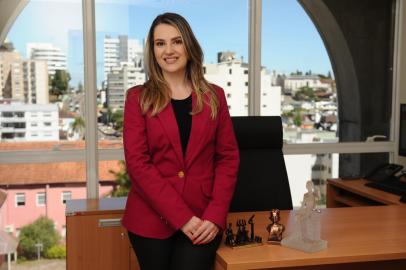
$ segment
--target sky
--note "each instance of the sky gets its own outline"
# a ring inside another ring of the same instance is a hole
[[[96,0],[96,34],[98,86],[103,78],[103,37],[108,34],[114,37],[118,35],[125,35],[142,41],[145,37],[151,23],[156,16],[164,12],[177,12],[187,19],[202,47],[205,55],[205,63],[215,63],[217,58],[217,52],[227,50],[236,52],[238,58],[243,57],[244,61],[248,63],[248,0]],[[328,55],[319,34],[307,14],[296,0],[263,0],[261,56],[262,65],[271,70],[283,73],[289,73],[297,70],[306,71],[310,70],[314,73],[326,74],[332,70]],[[68,55],[68,69],[72,76],[71,85],[76,86],[79,81],[83,81],[83,44],[81,40],[82,30],[82,15],[81,0],[31,0],[16,20],[10,30],[7,37],[21,54],[26,58],[26,44],[30,42],[49,42],[59,47]]]

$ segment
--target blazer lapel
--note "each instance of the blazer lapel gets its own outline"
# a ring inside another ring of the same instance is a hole
[[[207,130],[210,118],[210,112],[204,103],[202,112],[199,113],[192,116],[192,125],[189,140],[187,146],[185,157],[185,164],[187,167],[201,148],[201,144],[204,143],[205,135],[207,134]],[[195,92],[192,92],[192,107],[196,106],[196,96]]]
[[[167,106],[157,115],[159,120],[160,120],[161,124],[171,143],[182,166],[183,168],[184,166],[184,162],[181,143],[180,141],[180,137],[178,125],[175,116],[172,106],[173,105],[169,102]]]

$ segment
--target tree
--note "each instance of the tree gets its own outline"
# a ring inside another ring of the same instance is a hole
[[[54,222],[50,219],[45,217],[41,217],[32,223],[23,227],[20,232],[19,239],[19,249],[22,256],[28,259],[33,259],[37,257],[37,249],[36,244],[41,243],[43,246],[42,252],[46,253],[48,249],[60,242],[60,236],[54,227]]]
[[[71,78],[70,74],[64,70],[56,70],[55,74],[52,76],[51,74],[50,77],[49,81],[50,87],[50,95],[54,96],[59,100],[60,100],[60,96],[66,94],[67,91],[69,87],[69,82]]]
[[[124,118],[123,112],[122,110],[118,110],[112,114],[110,120],[113,124],[115,130],[122,132],[123,128],[123,124]]]
[[[115,180],[117,184],[117,186],[112,192],[112,196],[114,197],[118,197],[127,196],[129,192],[131,186],[131,182],[128,174],[126,166],[124,161],[120,161],[120,167],[121,167],[120,171],[116,172],[111,170],[109,172],[115,175]]]
[[[72,131],[78,133],[80,137],[80,139],[84,139],[85,122],[83,118],[80,116],[76,117],[75,117],[74,121],[71,125]]]
[[[317,99],[314,93],[314,92],[313,88],[306,86],[302,87],[297,91],[294,96],[294,99],[299,100],[315,100]]]
[[[299,110],[298,113],[297,111],[294,117],[293,122],[295,126],[300,127],[302,122],[301,118],[301,114]]]
[[[79,82],[77,88],[77,92],[80,93],[84,91],[84,88],[82,82]]]

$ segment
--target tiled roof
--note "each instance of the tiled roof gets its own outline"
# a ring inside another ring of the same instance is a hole
[[[14,164],[0,164],[0,185],[33,184],[45,184],[68,183],[86,183],[86,171],[85,162],[63,162],[61,163]],[[99,177],[100,181],[114,181],[115,179],[114,175],[109,171],[111,170],[116,172],[121,169],[120,165],[118,161],[99,161]]]
[[[37,184],[77,183],[86,183],[86,169],[85,162],[60,162],[58,163],[41,163],[19,164],[0,164],[0,185],[14,185]],[[50,150],[57,147],[61,150],[66,149],[84,149],[84,141],[73,142],[65,141],[57,142],[0,142],[0,151],[39,150]],[[119,161],[112,161],[108,160],[99,162],[99,177],[100,181],[115,181],[115,176],[109,171],[111,170],[115,172],[120,171],[121,167]],[[118,148],[122,147],[121,141],[99,141],[99,148]]]

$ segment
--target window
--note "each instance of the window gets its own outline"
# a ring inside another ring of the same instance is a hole
[[[16,205],[17,207],[21,206],[25,206],[26,202],[25,193],[17,193],[15,197],[16,203]]]
[[[227,82],[227,86],[231,86],[231,82]]]
[[[44,192],[38,192],[36,195],[36,200],[37,206],[45,206],[46,204],[46,193]]]
[[[44,122],[44,126],[49,127],[53,124],[50,122]]]
[[[5,232],[10,233],[10,234],[13,233],[14,230],[14,226],[12,225],[6,225],[4,228]]]
[[[232,74],[232,69],[229,69],[229,74]]]
[[[304,152],[292,144],[296,143],[364,141],[363,134],[367,137],[381,132],[369,134],[368,128],[378,127],[389,138],[390,123],[378,123],[374,119],[395,119],[391,112],[369,105],[379,99],[379,107],[390,108],[392,95],[391,85],[397,85],[387,71],[392,71],[393,45],[395,35],[388,24],[392,1],[375,1],[376,5],[366,5],[365,9],[357,9],[356,1],[314,1],[315,5],[322,4],[328,5],[335,19],[346,18],[345,14],[350,14],[364,23],[362,27],[352,25],[350,21],[341,23],[340,31],[330,31],[335,35],[341,32],[354,38],[351,42],[345,42],[350,48],[349,55],[353,56],[356,67],[366,67],[361,75],[354,69],[355,78],[364,80],[357,84],[352,82],[344,89],[336,89],[335,77],[348,78],[342,74],[334,75],[329,65],[330,61],[315,25],[323,27],[332,23],[314,23],[308,18],[316,19],[320,16],[308,16],[300,5],[310,1],[283,0],[263,0],[262,5],[262,36],[261,85],[269,88],[254,96],[261,96],[261,103],[255,105],[261,109],[266,105],[267,110],[261,110],[261,114],[276,113],[282,117],[284,128],[284,138],[288,143],[286,149],[290,151],[290,157],[295,151]],[[186,4],[182,1],[161,1],[154,7],[140,4],[136,1],[123,1],[118,4],[113,1],[96,0],[96,30],[98,59],[102,67],[97,70],[97,87],[99,95],[99,148],[109,148],[103,158],[122,158],[122,145],[119,132],[122,118],[120,110],[114,111],[114,122],[109,115],[109,105],[121,107],[125,89],[133,83],[145,80],[142,61],[137,62],[128,73],[138,75],[127,79],[126,84],[114,83],[114,79],[125,81],[123,74],[114,74],[113,69],[120,73],[125,71],[119,66],[106,68],[111,42],[125,42],[133,48],[131,58],[135,59],[140,56],[139,43],[134,45],[132,38],[142,41],[154,16],[164,11],[179,12],[188,19],[200,41],[205,54],[204,72],[207,79],[225,88],[228,80],[237,76],[224,76],[234,68],[234,75],[248,75],[248,21],[247,4],[255,1],[213,0],[193,2],[194,6]],[[66,69],[72,76],[65,106],[57,107],[51,115],[60,115],[59,122],[47,119],[53,123],[60,123],[59,141],[49,148],[34,149],[48,159],[55,154],[54,150],[74,149],[79,150],[84,149],[83,136],[85,119],[83,119],[84,105],[92,101],[84,101],[83,50],[82,11],[80,1],[46,1],[30,1],[13,25],[7,36],[21,56],[25,59],[27,43],[36,40],[43,42],[52,40],[68,60]],[[32,93],[24,103],[40,105],[56,105],[58,97],[51,97],[47,100],[42,99],[48,91],[48,74],[43,75],[44,83],[32,85],[30,80],[35,79],[36,75],[28,74],[18,89],[29,87]],[[248,115],[248,94],[240,92],[248,78],[243,79],[230,82],[229,89],[236,102],[229,106],[231,115]],[[365,171],[370,163],[358,154],[334,154],[340,157],[340,174],[348,173],[351,166],[341,166],[341,161]],[[338,117],[340,91],[353,91],[358,85],[361,89],[356,93],[363,100],[354,100],[345,97],[356,97],[350,93],[341,96],[340,102],[345,110],[340,111],[344,117]],[[210,21],[194,14],[195,10],[200,11],[204,8],[219,15]],[[314,116],[312,110],[313,95],[328,102],[321,102],[316,109],[322,114]],[[117,90],[120,100],[115,104],[105,89],[110,78],[109,90]],[[324,82],[319,74],[328,78],[332,91],[319,91],[319,84]],[[0,136],[6,141],[23,139],[13,133],[4,133]],[[29,117],[43,116],[44,110],[35,108],[39,112],[21,111]],[[14,151],[33,150],[37,144],[26,143]],[[391,140],[386,153],[378,153],[386,158],[395,149]],[[8,108],[2,115],[9,118],[20,117]],[[301,76],[315,75],[320,78],[298,81],[293,80]],[[378,52],[374,58],[374,65],[368,65],[363,59],[370,60],[371,51]],[[20,71],[20,75],[37,69],[26,64]],[[349,131],[339,138],[338,127],[340,120],[349,126],[340,127],[340,131]],[[365,107],[353,113],[351,103],[360,104]],[[320,145],[313,144],[309,152],[324,151]],[[375,33],[379,39],[371,43],[369,33]],[[21,41],[28,28],[31,40]],[[303,47],[308,54],[297,55],[298,47]],[[295,66],[288,66],[290,54],[294,59]],[[323,63],[327,68],[316,68],[315,62]],[[329,48],[335,49],[345,47],[330,44]],[[334,6],[338,7],[344,15],[340,17]],[[233,12],[223,13],[232,4]],[[64,159],[65,155],[61,150],[57,158]],[[295,42],[290,42],[284,37],[295,37]],[[115,33],[109,40],[104,33]],[[209,40],[224,40],[224,45]],[[306,44],[306,38],[318,44]],[[357,122],[351,116],[364,117]],[[19,153],[15,153],[10,159],[15,161]],[[72,155],[79,160],[82,152]],[[294,163],[288,171],[297,170]],[[368,80],[373,77],[375,82],[372,86]],[[37,162],[32,158],[27,158],[26,162]],[[35,12],[41,10],[42,14],[32,16]],[[381,76],[361,76],[375,73]],[[54,25],[57,32],[46,25]],[[42,34],[36,35],[31,30],[36,30]],[[141,23],[137,22],[141,17],[146,19]],[[50,22],[53,17],[57,18],[54,24]],[[318,53],[320,57],[312,56],[313,52]],[[366,124],[352,129],[359,123]],[[278,46],[286,50],[278,52]],[[48,16],[51,9],[54,16]],[[31,131],[26,134],[29,140]],[[92,141],[98,138],[85,138]],[[303,87],[313,88],[309,89],[297,89]],[[328,35],[322,39],[328,41]],[[238,97],[244,101],[238,103]],[[75,124],[69,121],[74,118]],[[298,182],[293,182],[292,187]]]
[[[227,95],[227,98],[231,98],[231,93],[227,93],[226,97]]]
[[[71,191],[63,191],[61,195],[61,199],[63,204],[67,204],[66,203],[67,200],[71,200],[72,195]]]

